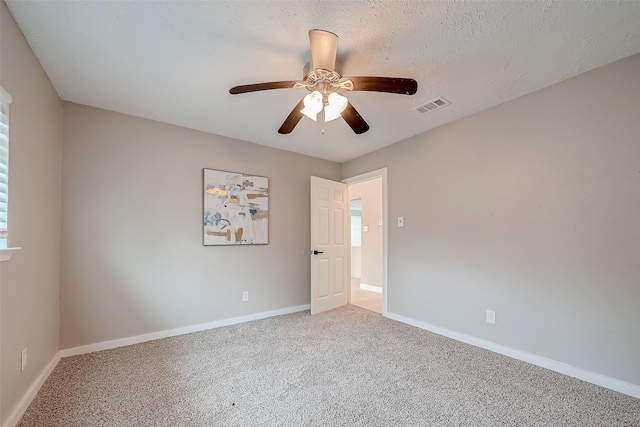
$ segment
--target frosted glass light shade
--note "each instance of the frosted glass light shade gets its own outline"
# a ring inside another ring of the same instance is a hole
[[[325,108],[325,116],[324,121],[327,122],[334,120],[342,116],[341,115],[341,114],[334,109],[332,109],[328,106],[326,107]]]
[[[315,91],[305,96],[304,101],[305,106],[301,111],[302,114],[315,121],[317,120],[317,114],[322,110],[323,106],[323,96],[319,91]]]
[[[314,121],[318,120],[317,119],[317,112],[315,112],[311,110],[307,107],[306,107],[299,111],[303,114],[310,119]]]
[[[336,92],[332,92],[328,97],[328,104],[325,108],[325,122],[331,121],[341,117],[341,113],[345,110],[348,103],[347,98],[341,95]]]
[[[348,102],[347,98],[343,96],[336,92],[333,92],[328,95],[328,102],[331,107],[336,109],[339,113],[341,113],[346,109]]]
[[[323,106],[323,95],[319,91],[315,91],[305,96],[304,100],[304,104],[306,108],[308,108],[317,113],[321,111]]]

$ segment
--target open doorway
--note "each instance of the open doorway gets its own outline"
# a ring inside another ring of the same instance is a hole
[[[384,231],[386,227],[384,220],[383,197],[383,183],[382,177],[378,176],[349,184],[349,196],[351,220],[350,226],[351,232],[351,246],[350,250],[351,274],[350,303],[357,306],[383,314],[383,296],[384,272],[383,265]]]
[[[377,288],[381,288],[381,314],[387,316],[387,296],[389,288],[387,281],[388,214],[387,181],[387,167],[377,170],[343,179],[341,183],[313,176],[310,183],[310,196],[311,212],[310,216],[311,262],[310,286],[311,296],[311,313],[315,314],[345,305],[352,302],[350,280],[351,273],[350,228],[350,199],[362,199],[360,207],[361,213],[360,225],[361,251],[367,248],[367,237],[372,230],[378,232],[382,240],[381,249],[377,250],[373,263],[378,273],[378,279],[369,279],[365,263],[369,259],[365,253],[361,253],[360,274],[357,289],[368,290],[366,285],[375,284]],[[367,198],[356,194],[357,184],[373,180],[377,185],[376,193],[379,197],[377,213],[373,220],[368,218]]]

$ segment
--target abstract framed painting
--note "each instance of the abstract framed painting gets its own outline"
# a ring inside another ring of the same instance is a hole
[[[203,206],[204,210],[203,225],[203,245],[207,246],[216,245],[241,245],[268,244],[269,183],[267,177],[256,176],[209,169],[203,169]]]

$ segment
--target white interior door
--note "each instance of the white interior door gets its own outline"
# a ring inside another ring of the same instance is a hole
[[[346,184],[311,176],[311,307],[311,314],[316,314],[342,306],[347,304],[348,292],[348,252],[349,248],[347,235],[349,215]]]

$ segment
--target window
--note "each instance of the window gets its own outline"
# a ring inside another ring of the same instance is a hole
[[[11,96],[0,86],[0,248],[6,248],[6,242],[8,235],[7,219],[8,197],[8,180],[9,176],[8,172],[9,162],[9,105],[12,100]]]
[[[361,199],[355,199],[351,201],[351,246],[361,246],[361,208]]]

